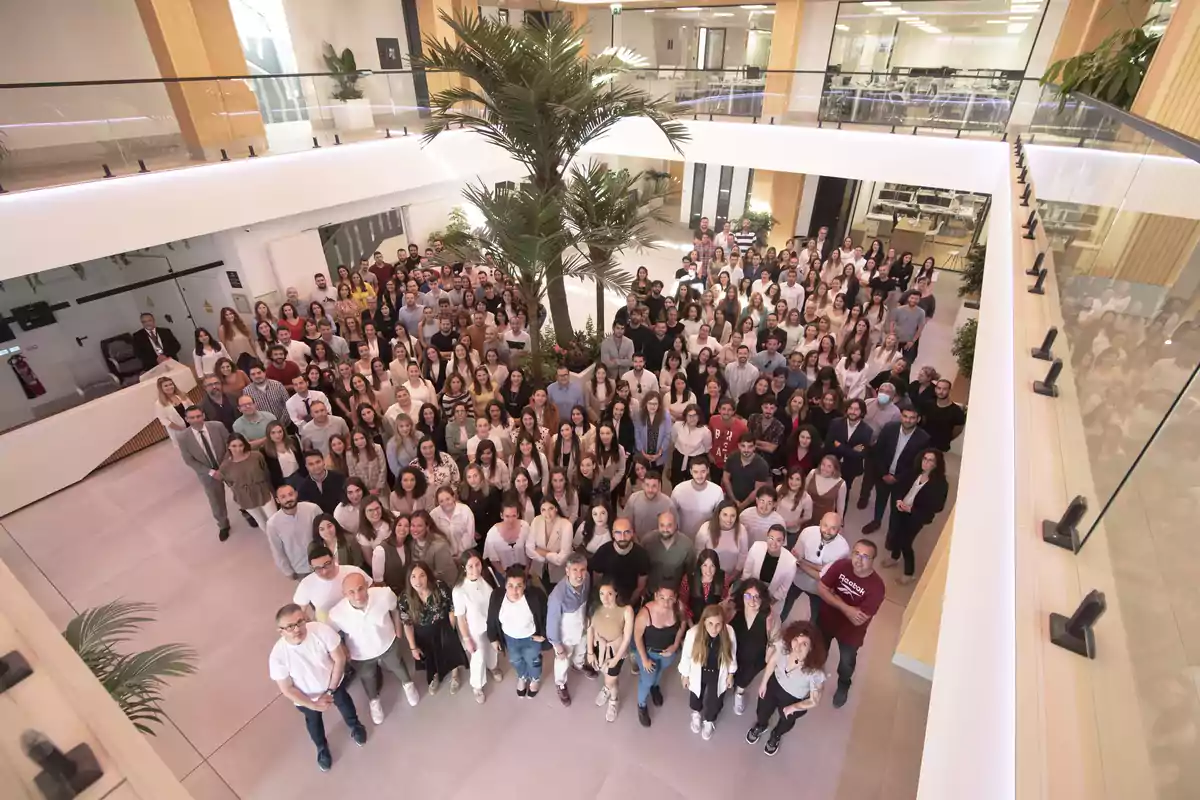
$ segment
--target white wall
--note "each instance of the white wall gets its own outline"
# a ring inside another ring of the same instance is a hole
[[[272,156],[37,190],[0,196],[0,280],[115,253],[310,212],[324,212],[332,207],[451,182],[461,183],[492,171],[520,170],[508,156],[469,131],[451,131],[424,146],[417,135]]]
[[[155,313],[160,326],[171,329],[186,350],[193,338],[193,326],[188,317],[188,306],[193,307],[198,325],[211,327],[216,315],[203,311],[206,304],[216,310],[231,303],[231,292],[223,268],[212,271],[211,280],[181,279],[190,291],[186,301],[175,281],[165,281],[78,305],[76,299],[168,274],[168,258],[175,273],[221,260],[214,237],[207,236],[173,244],[173,249],[154,247],[130,255],[129,264],[107,258],[83,262],[77,270],[65,266],[4,282],[0,297],[0,312],[9,317],[13,308],[36,302],[71,303],[70,307],[55,312],[56,324],[26,332],[13,323],[16,340],[2,347],[19,346],[46,389],[45,395],[27,400],[11,369],[0,369],[0,431],[34,418],[38,406],[52,405],[75,393],[78,378],[91,373],[101,364],[101,340],[138,329],[140,313]],[[75,337],[87,337],[78,343]]]
[[[835,0],[810,0],[803,5],[800,35],[794,69],[810,71],[815,74],[800,74],[793,77],[791,97],[788,107],[789,111],[815,114],[819,110],[824,81],[824,73],[829,62],[829,52],[839,3]]]
[[[71,0],[5,0],[0,3],[0,83],[15,83],[152,78],[161,77],[133,0],[105,0],[101,2],[75,2]],[[8,147],[13,150],[179,132],[164,88],[152,85],[12,89],[0,91],[0,128],[6,133]]]
[[[715,230],[719,230],[717,223],[717,210],[720,197],[720,176],[723,163],[710,163],[706,164],[704,187],[697,187],[694,182],[695,162],[686,162],[684,167],[685,183],[681,196],[680,221],[686,224],[690,221],[693,198],[696,191],[701,191],[703,195],[701,215],[709,217]],[[727,219],[736,223],[745,209],[746,192],[750,169],[742,167],[734,167],[729,195],[729,205]]]

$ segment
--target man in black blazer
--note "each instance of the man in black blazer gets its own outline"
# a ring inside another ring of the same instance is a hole
[[[132,335],[134,353],[142,363],[143,371],[149,370],[168,359],[177,359],[181,346],[172,332],[168,329],[158,329],[153,314],[145,313],[141,315],[141,328]]]
[[[836,418],[830,423],[826,436],[827,452],[839,458],[841,465],[841,476],[846,485],[847,497],[851,495],[854,482],[864,471],[864,462],[871,448],[872,430],[864,421],[866,410],[865,402],[860,399],[852,399],[847,405],[844,416]]]
[[[324,458],[320,452],[313,450],[304,452],[305,470],[296,472],[288,481],[297,491],[298,501],[314,503],[320,507],[323,513],[332,514],[337,505],[344,500],[346,477],[339,472],[328,470]]]
[[[887,424],[882,429],[871,452],[873,472],[875,477],[875,501],[873,521],[864,526],[863,533],[870,534],[880,529],[886,513],[891,505],[894,489],[900,479],[916,468],[915,460],[920,453],[929,446],[929,435],[917,425],[919,414],[913,405],[906,400],[899,405],[901,413],[900,419]]]

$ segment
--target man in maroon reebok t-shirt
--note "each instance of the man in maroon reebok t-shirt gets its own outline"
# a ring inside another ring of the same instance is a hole
[[[873,542],[864,539],[855,543],[848,558],[837,561],[829,566],[819,582],[818,589],[822,604],[816,620],[828,647],[835,639],[839,644],[838,685],[833,698],[834,708],[840,708],[846,703],[859,649],[863,644],[869,624],[881,606],[885,596],[885,584],[872,567],[878,548]]]
[[[747,429],[747,423],[739,417],[734,416],[734,401],[727,397],[721,399],[718,408],[720,413],[710,419],[709,426],[712,433],[712,448],[710,452],[710,459],[713,468],[709,479],[721,486],[725,464],[730,453],[736,450],[738,440]]]

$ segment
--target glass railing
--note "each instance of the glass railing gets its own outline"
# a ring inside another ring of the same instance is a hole
[[[429,117],[428,96],[454,81],[450,73],[408,71],[361,72],[355,81],[362,98],[345,102],[335,97],[346,77],[323,73],[0,85],[0,188],[16,191],[221,161],[285,153],[418,132]],[[981,77],[931,77],[907,73],[828,73],[817,71],[661,69],[635,69],[618,79],[678,104],[680,117],[747,121],[757,124],[857,127],[907,134],[1004,135],[1020,81]]]
[[[1200,729],[1200,695],[1195,678],[1200,668],[1200,543],[1194,527],[1200,505],[1200,388],[1195,381],[1200,359],[1200,195],[1200,143],[1087,97],[1072,95],[1063,99],[1048,88],[1023,136],[1040,222],[1039,243],[1047,243],[1053,266],[1046,299],[1055,305],[1062,330],[1053,354],[1064,361],[1055,411],[1063,436],[1063,475],[1067,496],[1083,495],[1089,505],[1078,527],[1081,590],[1106,583],[1110,616],[1096,626],[1097,648],[1109,647],[1109,657],[1096,659],[1093,686],[1109,684],[1118,663],[1128,661],[1140,720],[1099,720],[1101,741],[1132,741],[1139,725],[1157,786],[1145,786],[1144,798],[1200,797],[1195,730]],[[1097,696],[1097,707],[1109,705],[1110,697]],[[1096,577],[1111,571],[1111,580]]]
[[[344,102],[334,96],[339,88],[339,76],[324,74],[263,75],[214,79],[144,80],[11,85],[0,86],[0,184],[7,192],[229,160],[293,152],[333,145],[419,132],[429,112],[418,104],[417,87],[434,86],[436,76],[403,72],[360,73],[355,84],[363,97]]]

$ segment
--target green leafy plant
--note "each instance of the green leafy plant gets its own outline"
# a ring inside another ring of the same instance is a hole
[[[1136,27],[1114,33],[1101,42],[1094,50],[1055,62],[1050,65],[1040,81],[1042,85],[1057,83],[1060,91],[1059,111],[1065,106],[1069,93],[1078,92],[1102,100],[1123,109],[1131,107],[1161,39],[1161,33],[1148,32],[1145,27]]]
[[[952,347],[952,353],[956,359],[960,376],[970,379],[972,374],[978,324],[977,318],[971,318],[956,330]]]
[[[611,263],[614,255],[629,248],[640,250],[655,247],[652,231],[654,223],[666,223],[669,219],[661,209],[646,209],[645,204],[651,199],[664,197],[669,187],[669,180],[656,179],[649,194],[638,196],[635,186],[644,179],[645,173],[632,174],[625,170],[613,171],[600,162],[592,161],[584,166],[572,166],[563,205],[563,212],[567,225],[579,233],[581,252],[594,264],[602,265]],[[604,331],[604,285],[596,283],[597,315],[600,333]],[[575,331],[577,341],[579,331]]]
[[[340,101],[345,101],[361,99],[364,95],[358,84],[362,76],[358,70],[353,52],[349,48],[345,48],[339,55],[332,45],[326,42],[323,51],[323,59],[337,87],[331,96]]]
[[[576,246],[587,247],[587,231],[569,231],[563,214],[569,166],[583,148],[629,117],[651,121],[677,151],[688,135],[682,123],[673,119],[677,106],[619,79],[644,61],[626,49],[609,49],[586,59],[582,54],[586,34],[566,14],[527,15],[521,28],[463,9],[453,15],[440,14],[455,39],[426,37],[421,66],[457,74],[454,85],[430,97],[431,119],[424,132],[427,142],[445,131],[466,127],[507,152],[528,170],[528,186],[505,194],[522,196],[521,223],[541,226],[489,234],[513,243],[521,237],[549,237],[548,244],[537,249],[538,263],[520,263],[534,248],[526,241],[507,259],[510,270],[545,278],[530,298],[545,292],[557,342],[565,348],[574,334],[563,277],[573,275],[598,281],[617,289],[627,288],[631,280],[610,264],[570,260],[565,251]],[[491,190],[470,200],[492,219],[510,216],[511,206],[486,209],[480,204],[505,200]]]
[[[742,213],[742,217],[750,221],[750,227],[758,236],[759,242],[764,242],[772,229],[778,224],[778,220],[772,216],[770,212],[764,211],[748,211]],[[740,229],[740,221],[736,222],[732,221],[734,230]]]
[[[138,633],[142,625],[153,622],[154,605],[138,602],[115,601],[83,612],[69,622],[63,636],[119,705],[136,728],[144,733],[156,735],[150,725],[162,725],[162,692],[169,678],[191,674],[196,671],[197,653],[187,646],[175,643],[160,645],[141,652],[123,653],[116,648]]]
[[[960,276],[960,284],[958,288],[959,297],[980,296],[983,287],[984,267],[986,256],[986,245],[974,245],[969,250],[964,262],[964,268]]]
[[[451,247],[461,244],[464,236],[470,233],[470,226],[465,212],[461,206],[455,206],[448,214],[446,228],[439,230],[435,230],[428,235],[428,246],[433,246],[436,241],[442,241],[444,246]]]

